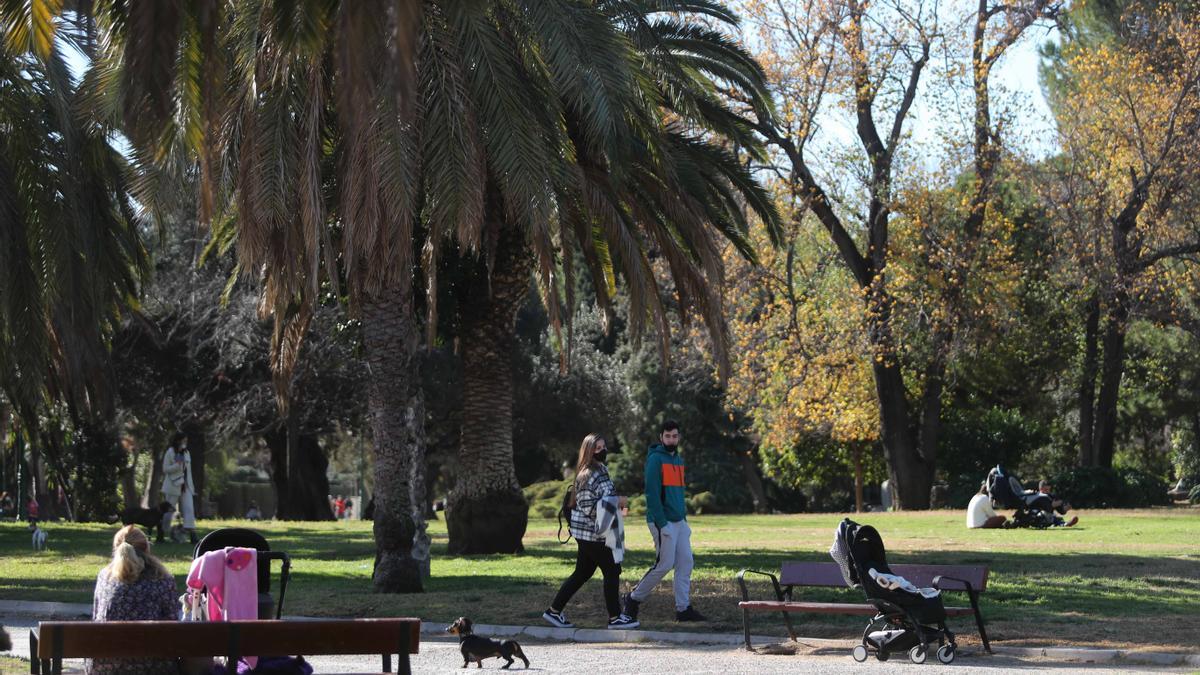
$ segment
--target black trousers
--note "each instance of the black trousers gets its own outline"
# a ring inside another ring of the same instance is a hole
[[[551,604],[552,609],[562,611],[573,596],[594,574],[598,567],[602,572],[605,604],[610,618],[618,616],[621,611],[619,600],[619,585],[621,566],[614,561],[611,550],[602,542],[577,541],[578,549],[575,570],[562,584]]]

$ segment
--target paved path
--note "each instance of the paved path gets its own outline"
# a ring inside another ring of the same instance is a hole
[[[1010,673],[1017,670],[1031,670],[1057,674],[1140,673],[1188,672],[1195,669],[1156,667],[1115,662],[1093,665],[1007,656],[979,656],[964,654],[949,666],[933,663],[917,666],[897,657],[884,664],[871,659],[866,664],[856,664],[843,650],[817,649],[816,653],[803,655],[785,654],[780,655],[750,654],[744,650],[725,646],[700,646],[690,645],[566,643],[522,640],[522,645],[531,662],[530,671],[573,673],[760,673],[796,673],[866,675],[879,672],[902,672],[935,675],[940,669],[969,667],[972,674]],[[413,671],[417,673],[461,673],[462,661],[456,640],[423,635],[420,654],[412,658]],[[317,657],[312,660],[316,672],[364,672],[381,667],[379,657]],[[13,637],[15,655],[28,659],[28,631],[37,621],[26,618],[0,619]],[[497,670],[503,661],[492,659],[485,662],[484,669]],[[519,660],[513,670],[521,671]]]

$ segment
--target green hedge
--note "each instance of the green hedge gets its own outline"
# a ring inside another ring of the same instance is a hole
[[[1158,477],[1138,469],[1124,469],[1116,470],[1100,467],[1079,467],[1057,475],[1052,480],[1055,494],[1069,502],[1074,508],[1138,508],[1169,504],[1168,485]]]

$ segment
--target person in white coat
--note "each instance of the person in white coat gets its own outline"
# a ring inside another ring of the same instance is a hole
[[[187,436],[182,433],[176,433],[172,438],[171,444],[164,455],[163,462],[164,476],[162,486],[163,499],[179,510],[183,518],[183,527],[188,533],[191,542],[196,544],[194,504],[195,489],[192,476],[190,454],[187,449]]]

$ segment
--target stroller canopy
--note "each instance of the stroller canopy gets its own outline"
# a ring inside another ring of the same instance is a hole
[[[1042,508],[1042,501],[1048,501],[1045,496],[1038,493],[1026,494],[1020,480],[1014,475],[1006,471],[1001,465],[997,465],[989,472],[986,484],[989,497],[998,507],[1015,509]]]

